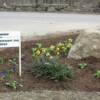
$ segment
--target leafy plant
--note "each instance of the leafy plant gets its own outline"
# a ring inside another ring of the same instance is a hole
[[[40,55],[44,55],[48,57],[53,56],[58,56],[67,55],[69,51],[72,46],[73,40],[72,39],[68,39],[68,40],[61,43],[62,42],[60,42],[54,46],[55,45],[52,45],[46,48],[45,49],[41,43],[37,43],[35,48],[32,48],[32,54],[33,58],[36,58],[40,56]]]
[[[23,87],[23,85],[18,83],[19,82],[15,81],[12,80],[13,76],[12,78],[13,73],[17,72],[16,71],[16,67],[15,66],[10,69],[5,71],[0,72],[0,80],[3,81],[3,80],[7,82],[4,84],[8,87],[12,88],[13,89],[17,89],[19,87]]]
[[[7,82],[5,85],[11,88],[16,89],[17,87],[17,82],[15,81],[10,81],[12,82]]]
[[[64,50],[64,55],[67,55],[72,46],[73,40],[71,39],[66,40],[68,41],[64,41],[64,47],[66,47],[62,50]]]
[[[14,59],[10,59],[9,62],[9,63],[13,65],[17,65],[17,63],[15,62],[17,62],[16,58],[12,58]]]
[[[44,76],[49,78],[50,79],[59,80],[57,81],[62,81],[66,79],[67,78],[72,78],[72,71],[67,67],[69,66],[65,65],[59,63],[57,58],[56,57],[52,57],[51,59],[48,57],[42,55],[42,56],[38,58],[34,64],[33,70],[32,71],[33,75],[38,76]]]
[[[5,71],[0,72],[0,79],[5,80],[3,79],[7,80],[10,80],[14,72],[15,74],[16,70],[16,67],[13,67],[12,69]]]
[[[16,81],[11,81],[4,84],[7,85],[5,86],[12,88],[13,89],[17,89],[18,87],[22,87],[24,86],[20,84]]]
[[[4,64],[4,61],[3,57],[0,57],[0,64]]]
[[[33,58],[35,58],[39,56],[43,53],[43,48],[44,50],[46,49],[42,47],[42,44],[38,43],[37,43],[35,48],[32,48],[32,54]]]
[[[82,63],[78,64],[78,65],[80,69],[85,69],[87,66],[87,64],[85,63]]]
[[[0,80],[4,80],[7,75],[7,72],[6,71],[2,71],[1,73],[0,71]]]
[[[100,70],[97,70],[94,75],[96,78],[100,78]]]

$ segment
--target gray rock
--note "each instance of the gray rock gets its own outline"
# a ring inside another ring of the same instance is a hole
[[[39,7],[35,9],[38,11],[45,11],[46,8],[44,7]]]
[[[55,12],[56,11],[55,7],[48,7],[48,10],[47,11],[51,12]]]
[[[34,8],[32,7],[28,7],[22,6],[24,7],[20,7],[21,11],[34,11]]]
[[[21,11],[21,8],[20,7],[16,7],[16,11]]]
[[[79,59],[85,58],[91,56],[98,58],[100,58],[100,30],[89,30],[85,31],[79,35],[75,42],[75,43],[71,49],[68,55],[68,58]]]

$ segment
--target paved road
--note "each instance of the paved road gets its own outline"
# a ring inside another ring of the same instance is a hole
[[[21,31],[22,35],[25,35],[26,36],[30,34],[31,35],[41,35],[46,33],[50,33],[60,31],[66,31],[72,29],[80,29],[89,28],[100,27],[100,15],[92,15],[84,14],[86,15],[82,14],[63,14],[59,13],[61,14],[53,13],[31,13],[27,12],[29,13],[23,12],[0,12],[0,31],[4,31],[7,30],[11,31],[14,30]]]

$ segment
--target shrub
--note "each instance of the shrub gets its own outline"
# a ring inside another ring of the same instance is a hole
[[[34,64],[33,70],[32,71],[33,75],[38,76],[46,76],[47,78],[56,80],[61,81],[65,80],[67,78],[72,78],[72,72],[68,67],[67,65],[60,64],[57,58],[55,57],[50,58],[43,55],[41,56],[37,59],[36,60]]]

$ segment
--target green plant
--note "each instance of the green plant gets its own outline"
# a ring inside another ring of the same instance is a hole
[[[85,69],[87,66],[87,64],[85,63],[82,63],[78,64],[78,67],[81,69]]]
[[[64,41],[64,50],[63,48],[64,55],[67,55],[72,46],[73,40],[74,39],[69,39],[66,41]]]
[[[10,80],[11,80],[12,77],[16,71],[16,67],[15,66],[11,68],[12,69],[1,71],[0,74],[0,79],[3,80],[7,80],[5,81]]]
[[[42,44],[41,43],[37,43],[35,48],[32,48],[32,57],[35,58],[41,55],[42,51],[43,47],[42,49]]]
[[[16,81],[13,81],[5,83],[5,85],[11,88],[16,89],[17,87],[17,82]]]
[[[9,63],[13,65],[17,65],[17,59],[15,58],[11,59],[9,59]]]
[[[0,57],[0,64],[4,64],[4,58],[2,57]]]
[[[41,43],[37,43],[35,48],[32,48],[32,54],[33,58],[36,58],[40,56],[40,55],[44,55],[48,57],[53,56],[58,56],[67,55],[69,51],[72,46],[73,40],[72,39],[68,39],[68,40],[61,43],[62,42],[60,42],[54,46],[55,45],[52,45],[48,47],[44,48],[42,44]]]
[[[11,80],[12,77],[15,72],[15,68],[12,68],[12,69],[5,71],[0,72],[0,78],[1,78],[5,80]]]
[[[37,59],[34,64],[34,66],[32,70],[33,75],[38,76],[44,76],[49,78],[50,79],[59,80],[57,81],[62,81],[67,78],[72,78],[72,72],[68,67],[67,65],[60,64],[57,58],[55,57],[50,58],[43,55]]]
[[[94,75],[96,78],[100,78],[100,70],[97,70]]]
[[[12,69],[7,70],[0,72],[0,78],[1,82],[2,80],[6,82],[5,84],[8,88],[9,87],[13,89],[17,89],[19,87],[23,87],[23,85],[18,83],[18,82],[14,80],[15,81],[12,80],[13,76],[16,71],[16,67],[14,67],[16,66],[12,67]]]
[[[20,84],[16,81],[9,81],[11,82],[7,82],[4,84],[8,87],[9,87],[13,89],[17,89],[18,87],[22,87],[24,86]]]

